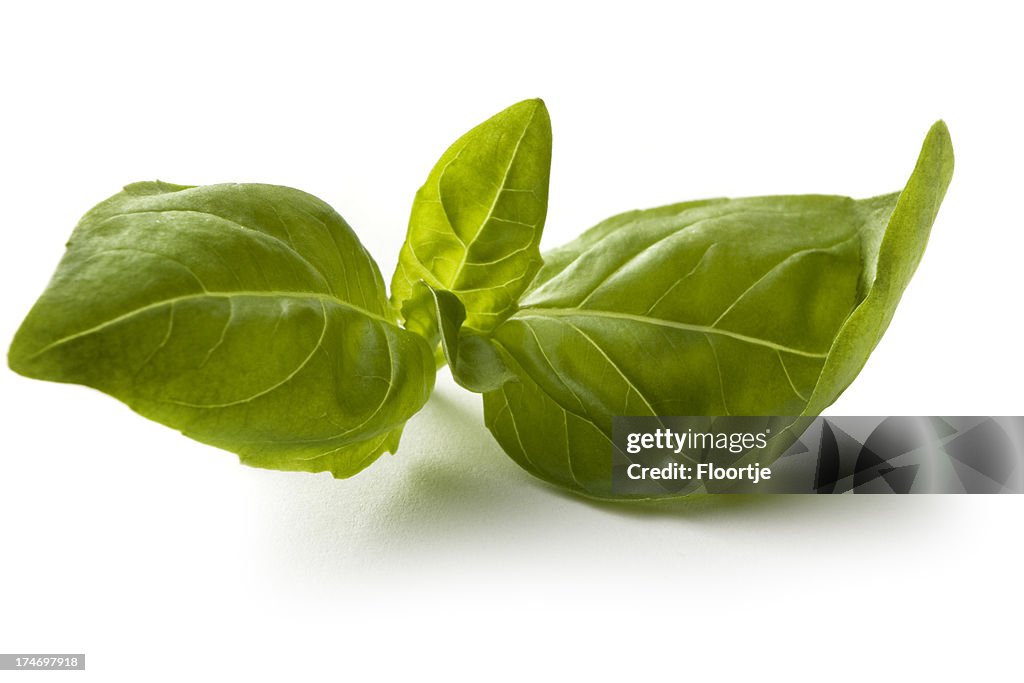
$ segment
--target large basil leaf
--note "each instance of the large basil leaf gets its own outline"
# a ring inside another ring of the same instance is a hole
[[[811,415],[833,402],[856,376],[883,333],[920,258],[933,221],[952,174],[953,154],[947,129],[940,121],[930,130],[914,172],[902,192],[860,201],[838,196],[789,196],[692,202],[615,216],[550,255],[516,312],[493,331],[490,337],[514,378],[484,395],[485,421],[504,449],[516,462],[540,478],[592,496],[611,497],[612,417],[618,415]]]
[[[345,221],[325,203],[298,190],[266,185],[217,185],[193,188],[156,182],[135,184],[89,211],[75,230],[55,276],[16,334],[8,356],[11,368],[28,377],[89,385],[116,397],[146,417],[178,429],[194,439],[236,452],[247,465],[287,470],[330,471],[336,476],[352,476],[385,451],[395,451],[405,421],[425,403],[434,381],[432,350],[420,336],[399,328],[378,268]]]
[[[398,309],[415,311],[414,286],[421,281],[436,289],[454,292],[465,306],[467,327],[488,331],[514,310],[517,301],[541,265],[539,242],[546,214],[551,152],[551,126],[543,101],[534,99],[515,104],[466,133],[444,153],[415,197],[407,234],[391,284],[393,301]]]

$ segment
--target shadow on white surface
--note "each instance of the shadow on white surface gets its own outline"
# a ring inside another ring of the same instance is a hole
[[[780,553],[856,552],[858,547],[913,546],[941,529],[949,507],[933,496],[712,496],[647,504],[604,503],[569,494],[533,478],[507,458],[483,424],[480,398],[457,388],[445,374],[429,404],[408,424],[398,456],[386,456],[351,480],[335,480],[326,475],[285,475],[273,472],[251,471],[261,481],[259,506],[266,517],[260,542],[267,558],[278,570],[294,576],[325,573],[341,577],[414,573],[419,579],[435,574],[486,579],[514,570],[521,576],[600,576],[692,561],[704,571],[729,566],[730,557],[770,559]]]

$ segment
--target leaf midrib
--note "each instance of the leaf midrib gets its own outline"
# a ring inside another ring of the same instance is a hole
[[[514,314],[509,320],[551,317],[587,317],[636,322],[709,335],[713,334],[728,337],[748,343],[809,358],[822,359],[827,358],[827,353],[818,353],[790,347],[763,339],[716,327],[678,322],[649,316],[593,309],[550,308],[546,307],[527,307]]]
[[[394,324],[386,318],[333,296],[321,293],[300,291],[293,292],[283,291],[263,291],[235,290],[226,292],[214,291],[206,291],[160,300],[132,310],[88,328],[53,341],[32,354],[29,358],[35,358],[57,347],[79,338],[92,334],[158,308],[181,302],[206,298],[223,298],[227,299],[247,297],[247,298],[302,299],[315,300],[332,304],[363,314],[390,325]]]
[[[445,287],[459,292],[457,285],[466,266],[469,254],[476,243],[480,240],[486,226],[493,216],[496,207],[507,182],[512,169],[516,162],[520,148],[536,117],[538,107],[534,106],[529,119],[524,126],[516,141],[495,193],[489,205],[487,214],[480,223],[475,233],[467,242],[462,240],[449,220],[452,233],[458,236],[463,245],[463,254],[454,272],[450,282]],[[444,170],[438,177],[437,186],[438,197],[447,218],[448,213],[444,206],[444,195],[441,186]]]

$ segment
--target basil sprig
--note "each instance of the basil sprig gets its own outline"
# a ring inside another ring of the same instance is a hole
[[[158,182],[136,183],[88,212],[74,231],[58,270],[13,340],[9,355],[11,369],[29,377],[90,385],[192,438],[235,452],[248,465],[285,470],[328,471],[339,478],[354,475],[386,451],[395,452],[405,422],[424,405],[434,385],[435,357],[448,364],[457,383],[483,395],[485,422],[508,455],[534,476],[585,495],[611,499],[611,423],[615,415],[818,415],[852,382],[879,341],[916,267],[953,171],[953,153],[947,128],[941,121],[931,127],[911,176],[902,191],[862,200],[838,196],[802,195],[694,201],[614,216],[542,257],[538,246],[546,216],[552,131],[544,102],[528,99],[471,129],[444,153],[416,196],[389,297],[378,268],[347,223],[325,203],[298,190],[268,185],[177,186]]]

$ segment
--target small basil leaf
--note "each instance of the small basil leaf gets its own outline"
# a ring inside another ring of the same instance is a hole
[[[860,201],[834,196],[788,196],[691,202],[613,217],[552,254],[516,311],[490,334],[516,379],[484,395],[485,421],[507,453],[522,466],[542,479],[592,496],[614,497],[611,490],[612,416],[621,415],[813,415],[835,400],[856,376],[885,329],[923,251],[933,221],[952,174],[953,154],[946,126],[939,121],[929,132],[915,170],[903,192]]]
[[[459,298],[450,292],[435,289],[421,281],[414,286],[410,298],[403,307],[407,328],[415,331],[436,347],[440,342],[440,348],[454,378],[461,386],[478,393],[499,389],[505,382],[516,378],[509,371],[497,348],[489,338],[464,326],[466,315],[465,309]]]
[[[19,329],[8,354],[11,369],[33,378],[88,385],[112,395],[146,417],[175,428],[193,439],[235,452],[248,465],[285,470],[328,471],[339,477],[356,473],[386,451],[395,451],[405,421],[424,404],[433,386],[434,369],[430,346],[418,335],[398,327],[377,266],[344,220],[325,203],[298,190],[266,185],[179,186],[156,182],[135,184],[91,210],[78,225],[54,277]]]
[[[527,100],[508,108],[465,134],[444,153],[415,197],[407,234],[391,284],[393,301],[397,309],[409,310],[405,303],[413,297],[415,285],[422,280],[435,289],[450,291],[460,298],[466,310],[466,326],[483,331],[489,330],[514,311],[516,302],[540,267],[539,242],[546,214],[551,152],[551,128],[547,110],[541,100]]]

